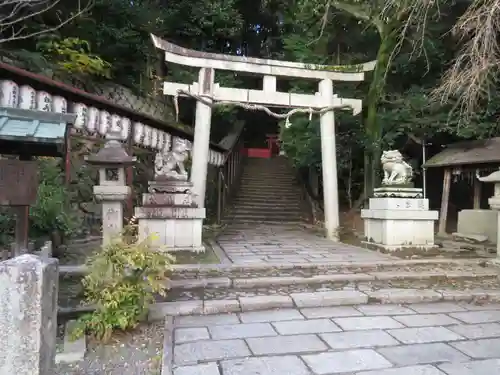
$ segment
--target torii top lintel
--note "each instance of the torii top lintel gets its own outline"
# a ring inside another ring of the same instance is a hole
[[[165,51],[165,60],[176,64],[202,68],[210,68],[224,70],[237,71],[256,74],[276,76],[282,76],[313,79],[330,79],[336,81],[364,81],[364,72],[371,71],[375,68],[376,61],[372,61],[367,63],[347,66],[334,66],[311,64],[238,56],[204,52],[194,50],[181,47],[160,38],[152,34],[151,35],[152,40],[156,48]]]

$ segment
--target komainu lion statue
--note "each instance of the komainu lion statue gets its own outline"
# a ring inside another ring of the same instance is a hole
[[[381,158],[381,161],[384,174],[384,178],[382,184],[386,185],[405,184],[410,182],[413,176],[412,167],[404,161],[401,153],[397,150],[390,150],[388,151],[383,151]]]
[[[189,155],[189,148],[185,140],[177,139],[174,143],[171,151],[157,153],[155,159],[155,177],[161,177],[184,181],[188,181],[188,174],[185,168],[184,164]]]

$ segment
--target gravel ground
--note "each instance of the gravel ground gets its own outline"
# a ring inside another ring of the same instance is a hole
[[[56,368],[54,375],[160,375],[161,367],[161,361],[163,342],[163,324],[153,324],[140,327],[135,332],[114,337],[106,344],[89,343],[86,356],[83,362],[71,364],[59,364]]]

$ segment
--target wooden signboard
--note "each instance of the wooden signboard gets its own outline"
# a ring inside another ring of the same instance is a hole
[[[37,161],[7,160],[3,160],[0,160],[0,205],[7,206],[29,206],[36,202],[38,184]]]

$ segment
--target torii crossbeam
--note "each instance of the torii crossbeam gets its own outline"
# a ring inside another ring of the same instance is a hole
[[[211,107],[206,103],[225,102],[252,105],[261,105],[273,107],[301,108],[322,110],[320,119],[321,129],[322,167],[324,194],[325,226],[327,238],[338,241],[339,215],[334,109],[350,108],[355,116],[361,112],[363,102],[359,99],[341,98],[333,94],[333,81],[363,81],[365,72],[374,70],[375,61],[351,66],[328,66],[209,53],[184,48],[168,42],[154,35],[151,35],[154,45],[165,52],[165,60],[172,63],[200,68],[198,81],[190,85],[168,82],[164,82],[164,94],[176,96],[182,92],[205,100],[197,100],[191,178],[198,206],[203,208],[205,197],[211,118]],[[221,87],[214,82],[215,69],[226,70],[263,76],[263,90],[256,90]],[[314,94],[299,94],[276,91],[276,77],[286,77],[319,80],[318,92]]]

